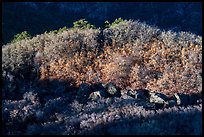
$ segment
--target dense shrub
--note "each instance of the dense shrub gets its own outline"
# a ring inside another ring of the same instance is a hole
[[[87,29],[90,27],[85,27],[85,30],[83,26],[88,24],[86,21],[82,20],[76,23],[76,29],[68,29],[60,33],[46,33],[35,37],[29,40],[23,40],[16,43],[5,45],[2,49],[2,69],[6,71],[16,72],[19,69],[27,68],[30,64],[38,68],[39,76],[41,80],[51,79],[64,80],[77,86],[85,82],[91,84],[102,82],[103,83],[107,83],[111,82],[121,88],[130,87],[134,89],[139,88],[146,88],[150,90],[157,90],[170,95],[177,92],[192,93],[202,93],[202,37],[185,32],[176,33],[171,31],[162,31],[155,27],[136,21],[122,21],[119,19],[114,25],[101,31],[98,29]],[[104,35],[101,40],[101,34]]]
[[[160,30],[154,27],[151,27],[144,23],[141,23],[137,21],[132,22],[134,21],[128,20],[130,21],[123,21],[119,23],[111,23],[115,25],[111,25],[111,27],[109,28],[104,29],[103,32],[105,39],[105,43],[112,43],[110,44],[115,45],[119,47],[120,47],[128,43],[130,44],[131,43],[135,42],[135,40],[139,40],[143,43],[140,44],[145,44],[149,41],[154,37],[158,37],[157,36],[160,32]],[[117,20],[115,21],[117,22]]]

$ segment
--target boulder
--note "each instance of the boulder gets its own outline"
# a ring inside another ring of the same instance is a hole
[[[150,103],[164,104],[167,100],[168,99],[167,96],[161,93],[154,92],[150,92]]]
[[[93,92],[90,94],[88,99],[90,99],[96,101],[101,98],[102,98],[101,93],[101,91],[97,91]]]
[[[133,99],[133,97],[126,95],[128,94],[123,94],[122,96],[121,94],[121,99]]]
[[[117,96],[122,95],[120,93],[112,83],[111,83],[107,85],[107,90],[106,91],[112,96]]]
[[[106,85],[101,83],[96,83],[98,84],[93,84],[91,87],[91,91],[100,91],[101,96],[107,98],[105,97],[109,97],[109,95],[106,91]]]
[[[121,95],[121,96],[126,95],[127,95],[128,90],[124,89],[120,91]]]
[[[132,99],[134,97],[132,96],[127,95],[129,94],[128,91],[130,90],[126,89],[124,89],[120,91],[121,95],[121,99]]]
[[[135,91],[131,89],[128,89],[127,91],[127,95],[133,97],[134,99],[135,95]]]
[[[189,104],[189,96],[182,93],[176,93],[177,94],[174,94],[175,99],[176,97],[176,101],[177,105],[180,105],[185,106]]]
[[[136,89],[135,95],[135,99],[142,99],[146,100],[148,98],[149,92],[148,90],[144,89],[138,89],[137,91]]]

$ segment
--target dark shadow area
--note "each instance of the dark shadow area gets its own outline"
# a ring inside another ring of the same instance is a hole
[[[181,109],[179,111],[175,108],[170,111],[165,111],[158,113],[158,114],[146,117],[140,116],[132,116],[124,118],[117,120],[113,120],[113,122],[111,122],[104,124],[100,124],[96,126],[91,129],[82,131],[80,134],[85,135],[201,135],[202,133],[202,111],[198,111],[198,110],[190,112],[186,112],[185,109]],[[144,113],[146,112],[142,112],[140,113]],[[189,107],[187,108],[186,109],[189,109]]]
[[[2,25],[3,43],[6,44],[12,39],[14,35],[24,31],[28,31],[32,35],[40,34],[46,31],[56,30],[65,26],[72,27],[74,22],[80,19],[86,19],[92,24],[96,25],[96,27],[104,28],[105,24],[103,23],[107,20],[112,23],[116,18],[130,19],[144,21],[148,24],[157,26],[162,29],[168,30],[179,31],[188,31],[198,35],[202,35],[202,6],[201,2],[90,2],[36,2],[8,2],[4,2],[2,8]],[[18,22],[14,21],[18,19]]]
[[[140,106],[142,106],[147,109],[151,109],[153,108],[149,107],[143,105],[149,100],[149,91],[145,89],[140,89],[138,90],[144,91],[147,97],[146,99],[135,99],[134,96],[129,95],[129,99],[122,99],[121,97],[120,88],[116,87],[118,93],[114,95],[109,94],[111,93],[106,92],[108,88],[104,86],[104,84],[99,82],[91,85],[86,83],[84,83],[77,87],[74,79],[64,80],[50,79],[44,80],[40,80],[35,76],[34,78],[33,74],[24,73],[28,75],[27,76],[23,76],[18,73],[19,74],[15,76],[10,74],[10,77],[5,77],[1,80],[3,81],[2,88],[2,99],[17,100],[23,99],[22,98],[24,93],[27,92],[32,92],[37,93],[41,103],[45,102],[43,98],[47,96],[51,98],[64,97],[66,96],[70,98],[69,103],[73,102],[73,100],[77,100],[78,102],[82,104],[86,104],[90,101],[89,96],[92,92],[99,91],[103,92],[102,96],[103,97],[96,102],[100,103],[108,103],[106,102],[99,102],[104,99],[111,98],[109,102],[114,102],[114,100],[118,98],[121,101],[120,106],[114,106],[117,107],[121,107],[125,106],[129,104],[136,104]],[[178,93],[181,97],[180,103],[181,102],[182,102],[181,106],[195,105],[199,103],[196,101],[202,98],[202,95],[198,93],[186,94]],[[162,109],[165,106],[159,106],[161,107],[154,106],[153,109]],[[95,112],[99,111],[100,113],[100,105],[97,109],[96,107],[95,110],[90,110]],[[172,96],[168,98],[176,100],[176,98]],[[113,83],[109,83],[105,85],[108,85]],[[108,108],[107,104],[104,106]],[[110,104],[113,105],[115,104]]]
[[[200,125],[199,121],[201,117],[201,112],[187,111],[189,107],[193,110],[193,106],[178,106],[171,108],[154,109],[150,108],[144,108],[147,102],[130,97],[129,99],[121,99],[120,96],[116,97],[112,96],[103,97],[97,101],[92,101],[88,99],[88,95],[95,90],[105,90],[101,83],[90,85],[84,83],[78,87],[61,80],[40,80],[27,85],[21,81],[21,85],[18,90],[24,89],[21,94],[16,95],[9,94],[3,98],[3,134],[43,134],[109,134],[200,134]],[[126,106],[137,107],[140,116],[137,116],[135,110],[130,108],[131,114],[136,116],[127,117],[127,115],[120,113],[121,120],[115,120],[114,116],[113,117],[113,122],[106,122],[93,127],[88,130],[81,128],[82,120],[92,120],[92,115],[101,115],[104,113],[111,113],[109,115],[114,115],[116,114],[111,114],[112,112],[117,111]],[[153,111],[152,116],[146,118],[144,117],[145,113],[150,111]],[[14,98],[12,102],[6,100]],[[176,109],[174,112],[167,109]],[[180,107],[180,110],[175,108]],[[195,93],[194,96],[198,97]],[[15,97],[20,99],[14,99]],[[196,105],[195,103],[190,105]],[[195,118],[198,121],[194,121]],[[48,123],[47,127],[45,123]]]

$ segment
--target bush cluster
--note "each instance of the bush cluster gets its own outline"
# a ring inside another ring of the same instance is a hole
[[[73,28],[88,29],[95,29],[95,26],[91,24],[87,21],[85,19],[81,19],[77,21],[72,24],[74,25]]]
[[[31,37],[31,35],[26,31],[24,31],[20,33],[15,35],[12,40],[11,43],[14,43],[21,40],[26,39],[30,39]]]
[[[105,21],[105,27],[108,28],[113,27],[118,24],[121,24],[119,23],[126,21],[121,18],[117,18],[119,19],[115,19],[115,21],[110,24],[109,21]]]
[[[170,95],[177,92],[188,93],[202,93],[202,37],[186,32],[181,32],[177,33],[170,31],[163,31],[159,29],[137,21],[128,20],[127,22],[120,19],[115,21],[114,26],[100,31],[99,29],[93,29],[84,19],[74,23],[75,29],[67,29],[60,33],[52,33],[39,35],[29,40],[23,40],[2,47],[2,70],[19,73],[19,70],[23,70],[29,66],[39,69],[39,80],[64,80],[76,86],[78,86],[83,83],[87,83],[92,84],[101,82],[106,84],[110,82],[114,83],[118,87],[122,89],[126,87],[130,87],[134,89],[141,88],[146,88],[155,91],[155,90],[163,92]],[[25,71],[20,72],[24,73]]]
[[[67,29],[66,25],[65,27],[58,29],[60,30],[55,30],[48,32],[51,33],[57,33],[55,34],[60,33],[67,30]]]

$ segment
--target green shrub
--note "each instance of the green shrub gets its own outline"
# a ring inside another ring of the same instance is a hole
[[[55,33],[56,34],[64,31],[68,29],[67,28],[66,26],[62,28],[61,28],[58,30],[53,30],[48,33]]]
[[[95,29],[95,26],[91,24],[87,21],[85,19],[81,19],[73,23],[73,26],[74,24],[73,28],[86,29]]]
[[[58,32],[62,32],[68,29],[67,28],[66,26],[64,27],[59,29]]]
[[[105,21],[104,25],[105,23],[105,28],[109,28],[111,24],[110,25],[109,21]]]
[[[14,43],[21,40],[26,39],[30,39],[31,37],[31,35],[26,31],[24,31],[20,33],[15,35],[12,41],[10,42],[13,43]]]
[[[109,21],[105,21],[105,28],[109,28],[115,26],[117,24],[121,24],[119,23],[126,21],[121,18],[117,18],[119,19],[115,19],[115,21],[110,24]]]

